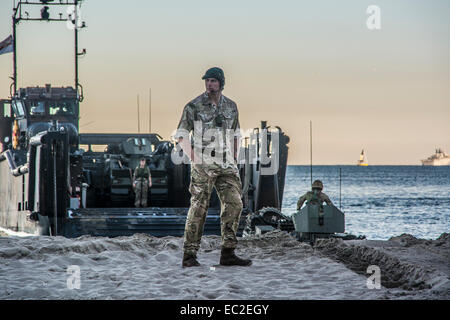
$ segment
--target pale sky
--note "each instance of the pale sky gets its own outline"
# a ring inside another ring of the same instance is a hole
[[[80,11],[87,27],[79,32],[79,47],[87,50],[87,55],[79,60],[79,79],[84,88],[85,99],[81,104],[80,132],[137,132],[137,116],[136,95],[140,94],[141,132],[148,131],[148,91],[152,89],[152,131],[168,139],[178,123],[184,105],[204,91],[202,76],[208,67],[219,66],[225,71],[226,83],[223,94],[235,101],[239,107],[241,128],[248,129],[258,126],[261,120],[280,127],[291,137],[289,164],[309,164],[309,120],[313,122],[313,164],[355,164],[363,147],[371,164],[418,164],[440,147],[450,154],[450,0],[420,1],[411,0],[381,1],[350,0],[294,1],[125,1],[85,0]],[[21,22],[18,28],[18,86],[73,85],[73,31],[68,30],[65,23]],[[0,55],[0,97],[7,98],[12,74],[12,53]],[[13,0],[0,0],[0,42],[12,33],[11,20]],[[365,24],[369,16],[365,11],[369,5],[377,5],[381,11],[381,30],[369,30]],[[31,16],[39,16],[40,5],[28,11]],[[51,11],[53,17],[65,10]]]

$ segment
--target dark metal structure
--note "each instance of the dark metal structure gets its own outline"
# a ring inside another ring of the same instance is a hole
[[[157,133],[139,134],[83,134],[79,133],[79,105],[83,98],[83,91],[78,78],[78,56],[86,51],[78,52],[78,29],[84,27],[85,23],[78,23],[77,12],[80,1],[63,1],[56,2],[42,1],[38,2],[18,1],[13,13],[14,59],[13,81],[10,99],[0,100],[0,227],[36,234],[75,237],[85,234],[101,236],[117,236],[138,233],[148,233],[156,236],[183,235],[186,216],[190,203],[188,188],[190,180],[190,166],[184,163],[176,164],[170,158],[181,150],[172,142],[164,140]],[[74,6],[73,16],[68,17],[73,23],[75,34],[75,87],[36,86],[17,89],[16,48],[16,25],[22,21],[68,21],[61,16],[55,19],[48,10],[48,6]],[[244,141],[239,154],[239,167],[243,188],[243,222],[247,215],[268,206],[280,210],[282,205],[289,139],[279,127],[269,127],[264,120]],[[141,157],[145,157],[152,173],[152,185],[148,195],[150,208],[133,208],[132,174]],[[217,195],[213,193],[203,234],[220,234],[220,202]],[[22,7],[42,5],[40,19],[22,16]]]
[[[75,68],[74,77],[74,84],[76,91],[80,90],[77,99],[81,102],[83,99],[83,88],[79,82],[78,73],[78,57],[87,53],[85,49],[78,53],[78,29],[86,27],[85,22],[79,23],[79,19],[78,10],[83,0],[61,0],[56,3],[46,0],[34,1],[25,1],[19,0],[13,9],[12,23],[13,37],[13,72],[12,81],[13,79],[11,96],[15,96],[17,93],[17,84],[18,80],[17,75],[17,44],[16,40],[17,36],[17,25],[22,21],[36,21],[59,22],[68,22],[68,20],[72,22],[74,31],[74,64]],[[68,17],[63,19],[61,13],[59,14],[59,18],[52,18],[48,12],[49,8],[48,6],[61,6],[65,7],[70,6],[74,9]],[[42,7],[41,12],[41,16],[39,17],[30,18],[28,12],[24,10],[30,6],[38,6]]]

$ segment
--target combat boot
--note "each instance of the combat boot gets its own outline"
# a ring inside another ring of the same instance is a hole
[[[197,260],[195,255],[185,253],[183,254],[182,267],[189,267],[196,266],[200,266],[200,264]]]
[[[253,262],[249,259],[242,259],[238,257],[234,254],[234,248],[222,248],[221,253],[220,261],[220,265],[233,266],[231,265],[246,266],[250,266]]]

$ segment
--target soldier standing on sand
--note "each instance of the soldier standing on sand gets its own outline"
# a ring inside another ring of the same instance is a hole
[[[324,202],[328,205],[333,205],[331,201],[328,196],[324,193],[322,191],[323,187],[323,183],[319,180],[315,180],[312,185],[312,191],[309,191],[299,198],[297,205],[297,210],[300,210],[304,202],[314,200],[319,203],[317,204],[321,204]]]
[[[146,207],[147,203],[148,187],[152,186],[150,170],[146,164],[146,159],[141,157],[140,165],[136,167],[133,176],[133,186],[135,190],[135,206],[138,207],[143,206],[141,207]]]
[[[251,264],[251,260],[242,259],[233,254],[237,244],[236,234],[243,205],[241,200],[242,190],[241,182],[236,162],[238,139],[233,134],[233,142],[227,144],[224,140],[225,132],[239,130],[238,110],[235,102],[221,94],[226,80],[222,69],[215,67],[207,70],[202,79],[205,79],[206,92],[195,98],[185,106],[177,129],[187,132],[194,132],[195,150],[188,141],[179,138],[178,142],[191,161],[191,180],[189,190],[191,194],[191,203],[188,213],[185,228],[182,267],[200,266],[197,257],[212,190],[214,186],[221,201],[221,227],[222,245],[220,261],[220,265],[236,265],[247,266]],[[222,133],[219,139],[215,136],[213,141],[220,147],[208,152],[212,137],[207,133],[212,131]],[[199,152],[197,146],[201,147]]]

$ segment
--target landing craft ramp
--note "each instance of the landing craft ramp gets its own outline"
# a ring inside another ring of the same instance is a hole
[[[167,208],[150,207],[146,208],[90,208],[68,209],[64,224],[63,236],[73,238],[88,234],[94,236],[106,236],[110,237],[121,236],[128,236],[138,233],[144,233],[159,237],[168,235],[175,236],[183,236],[188,208]],[[215,235],[220,234],[220,211],[216,209],[209,209],[204,228],[204,235]]]

